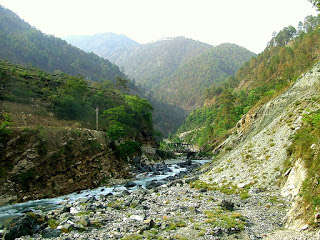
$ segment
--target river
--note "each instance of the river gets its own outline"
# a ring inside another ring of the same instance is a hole
[[[25,211],[31,209],[38,211],[45,212],[58,208],[60,205],[58,204],[67,199],[69,202],[73,202],[81,198],[98,197],[101,195],[106,195],[111,193],[116,195],[122,193],[123,190],[134,191],[139,188],[146,188],[146,185],[152,181],[164,181],[163,183],[170,180],[170,177],[176,176],[182,172],[186,172],[188,168],[179,165],[179,163],[175,160],[170,161],[166,161],[166,166],[170,169],[169,171],[159,172],[161,174],[155,174],[152,172],[143,173],[136,176],[135,180],[129,181],[135,184],[131,187],[125,187],[125,184],[110,186],[112,187],[100,187],[93,189],[84,190],[80,192],[70,194],[54,198],[46,199],[34,200],[22,203],[8,205],[0,207],[0,226],[6,222],[13,217],[21,215]],[[196,166],[200,164],[203,165],[211,160],[192,160],[192,165]]]

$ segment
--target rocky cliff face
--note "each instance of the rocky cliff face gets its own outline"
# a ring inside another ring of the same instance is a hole
[[[301,200],[298,195],[303,181],[306,174],[302,161],[298,161],[292,169],[284,169],[284,162],[288,160],[287,149],[292,142],[292,137],[302,124],[303,115],[320,107],[318,103],[312,99],[319,97],[320,79],[320,64],[318,61],[311,70],[306,73],[291,86],[287,91],[258,108],[252,110],[239,121],[232,135],[216,150],[221,152],[214,164],[215,164],[211,171],[201,177],[203,180],[210,183],[222,185],[236,185],[239,189],[249,187],[268,192],[276,198],[291,202],[293,210],[289,211],[286,219],[287,227],[292,228],[301,228],[304,223],[301,211],[296,211],[300,206]]]
[[[15,129],[6,142],[1,151],[3,158],[1,161],[0,192],[0,205],[12,202],[19,202],[29,200],[56,196],[65,194],[83,189],[95,187],[102,183],[107,182],[111,178],[123,177],[127,175],[129,171],[129,167],[127,163],[115,157],[109,142],[104,132],[85,129],[29,127],[22,129]]]

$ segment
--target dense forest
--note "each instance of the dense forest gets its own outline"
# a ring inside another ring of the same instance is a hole
[[[87,53],[77,48],[72,46],[65,41],[42,33],[25,22],[10,10],[0,7],[0,59],[28,67],[32,66],[59,75],[66,73],[73,75],[86,80],[102,83],[110,80],[114,84],[126,83],[128,88],[131,93],[148,99],[156,109],[154,112],[155,124],[155,128],[165,136],[170,132],[174,132],[180,126],[187,115],[184,110],[174,106],[159,102],[141,88],[138,88],[133,81],[127,80],[127,76],[115,65],[106,60],[99,57],[93,53]],[[125,39],[121,43],[121,47],[126,41],[130,46],[129,41],[124,37],[118,36]],[[112,42],[118,45],[117,39]],[[112,45],[113,50],[117,49],[115,45]],[[21,96],[25,96],[23,92]]]
[[[193,131],[185,136],[185,140],[199,144],[208,150],[215,148],[219,142],[228,136],[230,128],[234,127],[243,114],[247,113],[251,108],[256,107],[279,94],[289,87],[297,78],[313,65],[315,61],[319,59],[319,53],[320,31],[318,27],[320,21],[320,17],[310,16],[305,18],[304,22],[300,22],[297,29],[291,26],[285,28],[273,36],[265,50],[260,54],[252,59],[241,67],[234,77],[230,77],[227,81],[221,84],[214,84],[206,90],[205,94],[207,105],[192,112],[177,132],[180,133],[187,131]]]
[[[66,38],[69,42],[89,52],[92,51],[99,55],[109,59],[118,65],[145,90],[146,94],[154,97],[156,101],[182,108],[187,112],[202,106],[204,99],[202,96],[205,88],[209,86],[213,83],[222,81],[227,77],[234,74],[242,64],[250,59],[255,54],[243,48],[233,44],[224,44],[214,47],[204,43],[183,37],[170,38],[152,43],[136,45],[134,41],[130,42],[127,38],[123,40],[123,36],[119,36],[108,33],[104,34],[91,36],[82,36]],[[114,40],[121,39],[117,46],[111,51],[110,46],[114,46]],[[182,110],[173,113],[180,116],[186,115]],[[84,46],[84,43],[89,43],[90,39],[94,42]],[[105,49],[109,49],[107,55]]]
[[[236,45],[227,43],[216,46],[183,64],[171,75],[169,77],[162,79],[161,83],[155,85],[150,89],[154,89],[154,95],[161,100],[180,106],[189,111],[203,106],[204,99],[203,96],[206,87],[208,87],[214,83],[220,83],[230,76],[234,75],[239,68],[248,60],[256,55],[246,49]],[[157,88],[164,89],[164,91],[156,91]]]
[[[79,74],[90,80],[98,82],[102,82],[106,80],[115,80],[116,76],[124,78],[125,76],[116,65],[111,63],[107,60],[101,58],[94,54],[87,53],[79,49],[72,46],[65,41],[50,35],[46,35],[26,23],[10,10],[0,6],[0,59],[5,59],[13,63],[40,68],[46,71],[53,72],[61,71],[70,74],[75,75]]]

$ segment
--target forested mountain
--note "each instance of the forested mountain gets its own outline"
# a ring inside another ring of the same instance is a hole
[[[63,39],[73,45],[78,47],[83,50],[87,52],[92,52],[106,59],[116,59],[124,57],[123,54],[128,51],[134,47],[139,46],[139,43],[133,40],[122,34],[108,33],[99,33],[101,34],[87,35],[80,35],[64,37]],[[121,54],[121,56],[118,55]]]
[[[35,103],[47,108],[48,111],[52,111],[58,119],[78,121],[85,128],[92,129],[96,129],[96,115],[94,111],[97,107],[99,110],[99,129],[105,131],[110,138],[115,141],[121,138],[132,139],[139,141],[145,136],[152,137],[153,132],[152,115],[153,108],[146,100],[136,96],[129,95],[123,90],[123,86],[109,81],[101,83],[92,82],[84,80],[83,77],[69,75],[64,73],[56,74],[50,74],[42,70],[34,68],[28,68],[6,62],[0,60],[0,101],[4,101],[22,103],[27,105]]]
[[[132,49],[128,57],[115,59],[109,58],[125,70],[126,74],[135,79],[137,83],[141,84],[148,90],[152,88],[154,84],[160,82],[165,78],[170,76],[182,65],[191,59],[210,49],[210,45],[182,37],[176,37],[178,38],[169,39],[141,45]]]
[[[0,58],[8,61],[26,66],[33,66],[59,75],[63,72],[74,75],[82,75],[84,79],[102,83],[109,79],[113,83],[117,83],[118,87],[126,83],[132,94],[136,94],[148,99],[155,107],[154,116],[156,129],[165,135],[176,130],[181,124],[186,116],[185,112],[177,107],[166,104],[163,104],[155,99],[150,95],[145,94],[142,89],[137,87],[132,81],[125,81],[127,76],[119,70],[117,66],[104,59],[99,57],[93,53],[87,53],[77,48],[72,46],[65,41],[55,37],[46,35],[37,30],[22,20],[10,10],[0,7]],[[110,35],[109,40],[114,37],[118,38],[115,36]],[[129,43],[134,41],[124,40],[122,43],[126,41]],[[126,39],[126,37],[118,36],[118,37]],[[117,41],[114,38],[113,42]]]
[[[320,22],[320,16],[309,16],[305,18],[304,22],[300,22],[297,29],[292,26],[286,27],[270,40],[265,50],[251,61],[245,64],[239,71],[236,76],[240,83],[237,89],[246,89],[265,88],[266,85],[275,84],[283,84],[283,82],[293,81],[303,72],[312,65],[313,62],[319,58],[319,32],[317,27]]]
[[[0,60],[0,193],[0,202],[7,198],[3,196],[8,193],[6,179],[11,179],[15,186],[9,190],[11,194],[17,196],[16,201],[24,201],[23,196],[28,196],[28,199],[35,199],[52,197],[77,191],[86,188],[93,188],[102,183],[106,183],[111,176],[126,176],[132,159],[141,155],[141,146],[156,146],[153,136],[152,112],[153,108],[145,99],[125,93],[120,85],[108,81],[100,83],[85,81],[83,77],[69,75],[64,73],[52,74],[36,68],[24,67]],[[98,107],[98,127],[96,123],[96,111]]]
[[[170,76],[164,79],[158,84],[153,85],[151,89],[154,90],[155,96],[172,104],[180,106],[189,111],[203,106],[204,97],[203,97],[206,87],[210,86],[214,83],[220,83],[226,80],[230,76],[234,75],[239,68],[255,54],[242,47],[232,44],[226,43],[213,47],[207,51],[183,64]],[[159,89],[163,89],[163,91],[156,91],[157,87]]]
[[[320,40],[320,17],[308,16],[305,21],[299,23],[298,30],[291,26],[285,28],[278,33],[272,38],[264,51],[256,57],[253,58],[242,66],[234,77],[229,78],[224,84],[213,84],[210,88],[206,89],[206,100],[207,104],[205,107],[195,110],[189,115],[184,124],[178,131],[180,133],[193,130],[190,134],[185,135],[185,140],[193,142],[211,149],[215,148],[219,142],[229,134],[228,130],[234,126],[243,114],[247,113],[251,109],[257,109],[260,105],[277,96],[294,83],[297,78],[311,67],[315,61],[319,60],[320,52],[319,46]]]
[[[172,38],[146,44],[119,47],[115,49],[107,55],[104,54],[104,48],[112,49],[113,42],[101,36],[101,44],[103,41],[106,43],[101,45],[101,50],[97,50],[96,46],[84,46],[80,43],[69,41],[86,51],[93,51],[99,55],[107,58],[122,68],[132,78],[139,84],[146,89],[147,93],[151,93],[157,100],[171,105],[178,106],[187,111],[202,106],[204,89],[213,83],[222,81],[227,77],[234,74],[238,68],[255,54],[241,47],[231,44],[224,44],[214,47],[204,43],[183,37]],[[91,38],[85,37],[88,41]],[[95,38],[100,36],[96,34]]]
[[[125,75],[121,72],[117,66],[102,58],[101,58],[94,54],[90,54],[72,46],[65,41],[55,37],[47,35],[32,27],[21,19],[14,13],[8,9],[4,8],[0,5],[0,58],[5,59],[13,63],[20,64],[26,66],[34,66],[50,72],[61,71],[70,74],[75,75],[79,74],[93,81],[102,82],[105,80],[115,80],[116,76],[125,77]]]

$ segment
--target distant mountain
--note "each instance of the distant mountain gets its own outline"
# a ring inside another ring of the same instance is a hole
[[[106,59],[116,59],[120,57],[116,53],[121,53],[122,54],[128,50],[134,47],[139,46],[139,43],[122,34],[108,33],[99,33],[101,34],[87,35],[79,35],[69,36],[62,38],[69,43],[80,48],[81,49],[87,52],[92,52]]]
[[[65,39],[86,51],[92,51],[108,59],[124,69],[127,75],[132,78],[160,101],[173,105],[181,107],[187,111],[202,106],[204,100],[203,95],[205,88],[210,86],[213,83],[221,82],[229,76],[235,74],[239,67],[255,55],[255,54],[239,46],[232,44],[222,44],[216,47],[197,41],[183,37],[178,37],[140,45],[126,37],[108,33],[108,34],[93,35],[92,37],[84,36],[85,41],[77,42]],[[119,42],[115,46],[114,39],[119,38]],[[90,39],[100,44],[90,43]],[[85,42],[89,43],[86,46],[81,44]],[[109,49],[108,54],[103,49]],[[121,39],[127,39],[123,42]],[[98,42],[99,35],[101,37]]]
[[[31,26],[10,10],[0,6],[0,59],[4,59],[14,63],[26,66],[34,66],[50,72],[61,71],[70,74],[75,75],[79,74],[93,81],[101,82],[107,80],[114,80],[117,76],[122,77],[126,77],[125,74],[120,71],[119,67],[105,59],[101,58],[94,54],[90,54],[72,46],[65,41],[49,35],[46,35]]]
[[[213,46],[197,41],[182,37],[179,37],[171,39],[158,41],[153,43],[143,44],[138,47],[132,48],[130,52],[123,52],[123,57],[110,57],[109,60],[124,68],[125,72],[131,77],[136,79],[136,81],[144,86],[148,89],[151,89],[154,83],[161,82],[161,80],[172,75],[180,66],[192,59],[209,50]],[[119,53],[118,56],[122,56]]]
[[[167,99],[167,102],[171,104],[175,104],[187,110],[191,110],[195,108],[203,107],[204,95],[205,89],[209,87],[213,84],[218,84],[224,81],[229,77],[235,74],[238,69],[246,62],[255,55],[255,54],[240,46],[234,44],[226,43],[211,48],[207,51],[183,64],[170,76],[161,80],[158,85],[154,85],[153,89],[155,93],[160,99]],[[157,88],[163,89],[164,90],[155,92]]]

